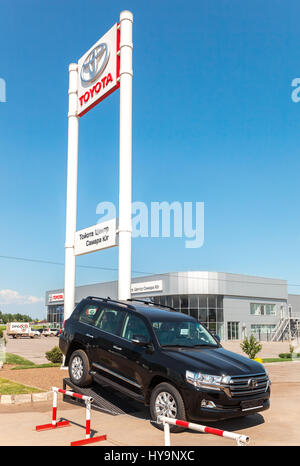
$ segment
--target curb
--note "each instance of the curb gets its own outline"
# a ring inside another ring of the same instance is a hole
[[[46,392],[27,394],[3,395],[0,395],[0,405],[7,404],[7,405],[16,404],[30,403],[35,402],[52,400],[53,395],[52,391],[48,391],[50,392]]]

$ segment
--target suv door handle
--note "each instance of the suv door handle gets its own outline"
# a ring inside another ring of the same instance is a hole
[[[94,336],[90,334],[86,334],[87,337],[94,338]]]
[[[117,346],[113,345],[113,348],[117,350],[122,351],[122,348]]]

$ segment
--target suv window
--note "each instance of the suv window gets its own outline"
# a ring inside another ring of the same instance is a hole
[[[106,308],[101,311],[99,315],[95,324],[97,328],[106,332],[119,336],[122,326],[125,314],[124,311],[119,310],[110,308]]]
[[[96,315],[99,307],[92,304],[86,304],[81,310],[79,316],[79,321],[90,325],[95,325],[95,323]]]
[[[130,341],[131,341],[134,336],[144,336],[147,340],[148,342],[150,339],[150,335],[148,330],[144,322],[141,318],[136,316],[132,314],[127,314],[122,334],[122,337]]]

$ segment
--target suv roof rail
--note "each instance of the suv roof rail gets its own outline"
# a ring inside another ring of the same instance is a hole
[[[109,297],[106,298],[94,296],[88,296],[84,299],[93,299],[100,300],[104,302],[110,302],[125,306],[131,309],[135,310],[135,307],[132,305],[125,303],[127,302],[112,299]]]
[[[140,299],[130,298],[131,299],[127,299],[127,301],[132,301],[141,302],[146,304],[155,306],[160,307],[167,308],[172,310],[178,312],[176,309],[170,306],[160,304],[156,303],[151,300],[148,300],[150,301]]]

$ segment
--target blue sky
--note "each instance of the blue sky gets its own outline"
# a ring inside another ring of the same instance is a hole
[[[150,205],[151,201],[205,202],[205,243],[200,249],[186,249],[184,238],[138,238],[133,241],[132,271],[153,273],[189,270],[216,270],[288,279],[290,292],[299,293],[300,286],[299,257],[300,227],[298,208],[300,192],[299,181],[300,158],[299,153],[300,104],[291,101],[291,81],[300,75],[300,55],[299,2],[278,0],[230,0],[188,1],[150,0],[104,2],[68,0],[16,0],[1,2],[0,28],[1,40],[1,59],[0,78],[5,79],[7,88],[7,103],[0,103],[0,191],[1,201],[0,256],[12,256],[64,263],[68,85],[68,64],[76,61],[118,20],[120,11],[130,9],[134,15],[133,150],[133,199]],[[117,91],[79,120],[78,230],[97,223],[96,206],[101,201],[118,202],[118,186],[119,92]],[[53,265],[0,258],[0,310],[8,312],[21,312],[44,316],[44,290],[63,287],[64,270],[62,265]],[[115,270],[77,268],[77,284],[117,279],[117,248],[77,258],[77,265],[111,268]]]

